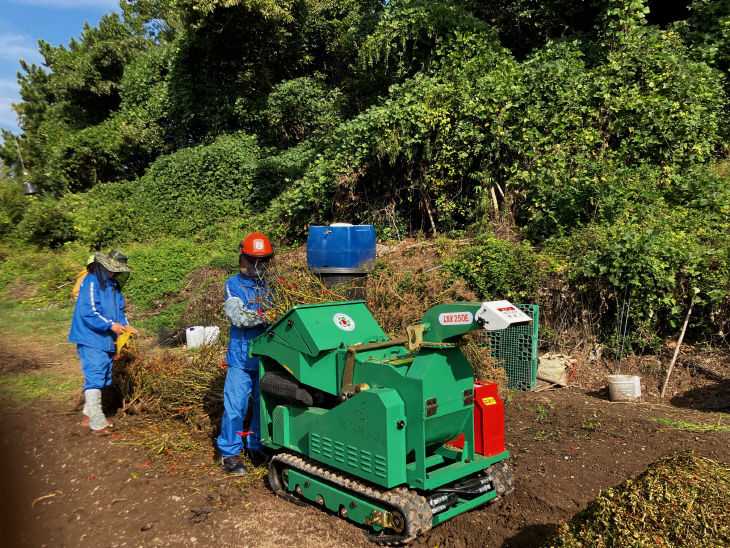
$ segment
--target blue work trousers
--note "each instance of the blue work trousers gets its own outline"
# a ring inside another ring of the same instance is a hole
[[[110,352],[79,344],[77,344],[77,350],[80,359],[85,382],[82,390],[101,389],[110,385],[112,381],[112,368],[115,352]]]
[[[229,367],[227,373],[223,394],[224,398],[224,413],[222,419],[221,432],[217,440],[217,444],[223,457],[238,455],[243,448],[243,422],[248,410],[249,398],[253,395],[252,418],[250,428],[252,433],[246,437],[246,445],[249,450],[257,450],[262,448],[260,439],[259,376],[258,369],[251,370],[234,367]]]

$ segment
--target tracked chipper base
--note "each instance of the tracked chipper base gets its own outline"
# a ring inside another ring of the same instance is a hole
[[[478,328],[499,329],[524,320],[509,303],[455,303],[437,306],[428,311],[419,325],[409,327],[406,338],[388,340],[362,301],[295,306],[252,343],[251,355],[260,357],[262,443],[276,451],[269,470],[270,485],[277,494],[296,501],[307,500],[375,532],[369,538],[381,544],[402,544],[455,516],[493,500],[513,489],[503,438],[504,427],[501,401],[496,394],[476,397],[472,367],[461,352],[461,335]],[[478,453],[474,447],[488,447],[480,442],[494,432],[500,434],[502,442]],[[480,429],[475,433],[474,406],[480,406]]]
[[[439,507],[432,508],[428,499],[416,491],[402,487],[386,490],[344,473],[336,469],[291,453],[280,453],[273,458],[269,468],[269,482],[275,494],[296,501],[295,496],[301,497],[338,514],[343,518],[372,528],[376,533],[369,535],[369,539],[379,544],[394,545],[406,543],[447,519],[446,514],[438,513]],[[512,473],[505,460],[485,470],[483,477],[487,478],[494,487],[484,494],[471,500],[463,500],[451,507],[453,516],[490,501],[495,500],[512,491]]]

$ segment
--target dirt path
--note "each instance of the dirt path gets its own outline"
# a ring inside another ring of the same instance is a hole
[[[31,405],[18,406],[2,402],[1,443],[6,490],[0,515],[8,546],[75,546],[85,543],[101,546],[370,546],[359,528],[311,507],[299,507],[271,495],[258,469],[257,478],[243,481],[227,478],[212,460],[212,447],[172,467],[162,458],[151,458],[149,449],[140,444],[133,431],[140,425],[138,416],[117,419],[117,437],[98,439],[77,424],[80,416],[71,412],[75,402],[59,405],[37,400]],[[650,462],[673,451],[688,449],[721,461],[730,462],[730,434],[719,432],[698,433],[670,428],[652,420],[668,418],[698,424],[727,423],[728,413],[708,413],[656,403],[612,404],[601,397],[572,389],[545,393],[516,393],[506,407],[507,436],[515,478],[515,491],[497,503],[460,516],[440,526],[413,544],[417,546],[538,546],[554,525],[569,518],[602,490],[643,471]]]

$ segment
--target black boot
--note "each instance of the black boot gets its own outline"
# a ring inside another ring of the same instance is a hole
[[[228,474],[236,476],[242,476],[246,474],[247,470],[240,456],[234,455],[235,456],[223,457],[221,459],[221,466]]]

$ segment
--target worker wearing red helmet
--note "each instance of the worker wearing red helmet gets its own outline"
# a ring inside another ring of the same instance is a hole
[[[233,475],[244,475],[247,469],[240,456],[245,439],[249,458],[256,464],[264,462],[267,456],[261,443],[259,416],[259,359],[248,356],[250,341],[265,332],[268,323],[261,309],[268,299],[268,289],[262,276],[274,255],[274,250],[268,238],[260,233],[252,233],[245,238],[239,247],[239,273],[227,280],[225,288],[225,313],[231,325],[230,338],[226,359],[228,367],[224,390],[224,413],[222,419],[221,432],[216,442],[222,455],[221,464],[225,471]],[[243,425],[251,395],[253,395],[251,433],[245,436]]]

